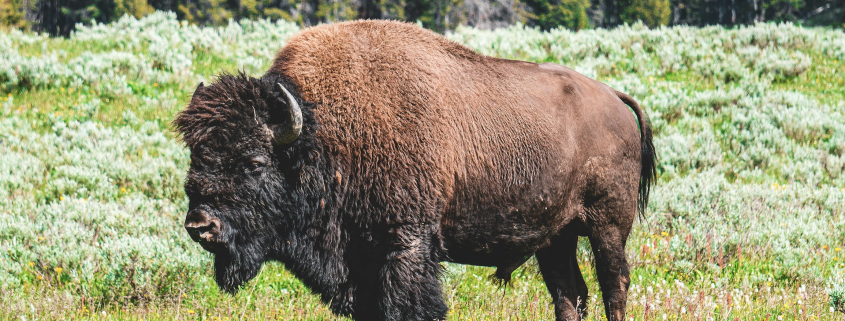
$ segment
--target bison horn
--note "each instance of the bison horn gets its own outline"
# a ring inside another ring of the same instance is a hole
[[[302,113],[299,105],[293,96],[285,87],[280,84],[277,84],[280,89],[284,92],[287,99],[287,104],[290,117],[286,123],[268,126],[273,144],[278,146],[290,144],[299,137],[302,127]]]
[[[199,93],[204,90],[204,84],[202,81],[195,90],[191,100],[193,101],[199,99]]]

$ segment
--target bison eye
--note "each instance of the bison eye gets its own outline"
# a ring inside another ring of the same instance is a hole
[[[257,171],[268,165],[269,161],[268,157],[262,156],[257,156],[249,158],[245,162],[245,166],[248,171],[253,172]]]

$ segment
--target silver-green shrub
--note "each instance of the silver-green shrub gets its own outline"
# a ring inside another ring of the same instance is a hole
[[[627,247],[632,260],[657,264],[685,274],[720,270],[739,258],[749,258],[770,268],[749,274],[744,282],[775,279],[827,285],[832,306],[842,310],[844,293],[837,248],[845,247],[845,103],[788,88],[789,82],[808,74],[820,58],[845,60],[845,34],[838,30],[805,28],[789,24],[759,24],[731,29],[680,27],[649,29],[640,23],[611,30],[554,30],[544,32],[519,25],[492,31],[461,27],[446,36],[485,54],[506,58],[561,63],[635,97],[651,116],[660,175],[646,218],[637,224]],[[61,40],[15,31],[0,34],[0,92],[9,93],[78,89],[72,117],[48,114],[11,97],[2,97],[0,113],[0,287],[9,288],[46,279],[96,299],[142,300],[172,297],[179,287],[189,287],[209,275],[209,257],[187,238],[180,225],[186,204],[181,188],[189,154],[172,133],[163,132],[169,119],[151,119],[149,115],[171,114],[184,104],[199,81],[207,81],[220,71],[258,74],[268,67],[277,51],[298,28],[290,22],[233,21],[223,28],[200,27],[179,22],[172,13],[154,13],[140,20],[127,16],[113,23],[78,28],[69,39]],[[129,107],[103,119],[117,98]]]

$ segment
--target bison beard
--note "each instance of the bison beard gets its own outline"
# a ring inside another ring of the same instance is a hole
[[[265,260],[264,255],[264,249],[253,243],[248,245],[239,245],[237,248],[231,247],[221,252],[215,253],[214,264],[215,276],[216,282],[220,288],[227,292],[232,294],[236,293],[241,285],[245,282],[250,280],[256,276],[260,270]]]
[[[562,66],[505,60],[484,56],[411,24],[383,21],[364,21],[312,27],[291,38],[262,78],[224,75],[207,88],[201,84],[174,123],[191,151],[191,164],[184,187],[190,202],[185,228],[194,240],[215,254],[214,270],[219,288],[231,293],[256,276],[265,260],[280,261],[336,312],[360,320],[444,320],[447,312],[438,279],[443,261],[497,267],[496,277],[509,281],[511,273],[534,254],[553,302],[557,320],[578,320],[586,315],[587,286],[578,267],[576,252],[579,236],[589,237],[608,320],[623,320],[630,281],[625,245],[635,217],[646,208],[650,185],[655,175],[655,157],[648,117],[631,97]]]

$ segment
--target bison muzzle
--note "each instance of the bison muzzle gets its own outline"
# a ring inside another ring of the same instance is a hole
[[[553,301],[557,320],[578,320],[586,314],[587,287],[575,259],[578,236],[589,237],[608,320],[623,320],[630,277],[624,248],[635,218],[647,206],[649,187],[655,176],[655,156],[648,117],[632,98],[568,68],[549,63],[539,64],[488,57],[411,24],[382,21],[359,21],[308,28],[295,35],[279,53],[271,68],[260,78],[224,74],[207,87],[201,83],[175,123],[192,155],[184,187],[190,203],[184,227],[192,239],[214,254],[215,279],[221,288],[232,293],[257,274],[265,260],[280,261],[336,312],[360,320],[444,320],[447,312],[438,278],[442,261],[498,267],[496,276],[507,281],[511,273],[534,254]]]

